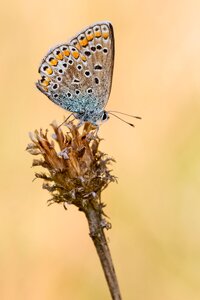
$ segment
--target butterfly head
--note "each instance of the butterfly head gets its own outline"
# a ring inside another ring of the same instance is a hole
[[[76,113],[74,114],[75,118],[79,119],[80,120],[85,122],[89,122],[96,126],[98,126],[105,122],[109,119],[109,116],[107,111],[103,110],[104,111],[95,112],[95,111],[84,113]]]
[[[96,115],[96,119],[94,123],[91,119],[91,123],[92,123],[98,126],[102,124],[108,120],[110,118],[107,111],[104,110],[100,112],[98,113],[100,114]]]
[[[104,110],[102,113],[100,121],[102,122],[100,123],[104,123],[105,122],[110,118],[107,111]]]

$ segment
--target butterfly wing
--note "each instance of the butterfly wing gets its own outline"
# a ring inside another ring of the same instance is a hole
[[[88,27],[71,40],[69,43],[60,45],[49,51],[43,60],[39,68],[39,72],[42,78],[35,84],[39,89],[55,103],[71,112],[84,113],[96,110],[102,110],[108,100],[111,88],[113,68],[114,58],[114,38],[112,26],[109,22],[104,22],[102,23],[98,23]]]
[[[100,22],[102,23],[97,23],[88,27],[80,33],[75,37],[70,40],[70,43],[79,49],[87,58],[88,66],[92,74],[93,78],[93,85],[95,93],[95,97],[97,97],[100,102],[99,105],[103,109],[107,103],[110,93],[111,89],[113,72],[114,62],[114,34],[112,24],[109,22]]]

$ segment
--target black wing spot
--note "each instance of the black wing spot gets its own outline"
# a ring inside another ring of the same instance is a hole
[[[80,83],[80,80],[79,80],[75,78],[74,77],[73,83]]]
[[[94,83],[99,84],[99,80],[96,76],[95,81],[96,82]]]
[[[106,49],[105,47],[103,50],[104,53],[107,53],[108,51],[107,47]]]
[[[60,69],[57,71],[61,74],[63,74],[63,70],[61,69]]]
[[[58,98],[58,94],[54,94],[53,96],[54,98]]]
[[[91,49],[94,53],[96,51],[96,47],[94,46],[92,46]]]
[[[95,70],[102,70],[102,66],[100,64],[96,64],[94,67]]]
[[[92,93],[92,89],[90,88],[87,90],[88,94],[91,94]]]
[[[99,43],[96,48],[98,49],[96,50],[101,50],[102,48],[102,47]]]
[[[67,94],[68,99],[69,98],[73,95],[69,92]]]
[[[73,61],[72,60],[68,60],[68,62],[71,66],[73,63]]]
[[[76,95],[77,95],[81,92],[78,90],[75,91]]]
[[[88,51],[83,52],[85,53],[85,55],[89,57],[91,54],[91,53],[92,52]]]
[[[88,77],[92,74],[87,70],[85,72],[85,76]]]
[[[58,88],[58,85],[55,83],[52,87],[54,90]]]
[[[65,67],[67,67],[67,63],[63,63],[63,67],[67,68]]]
[[[77,65],[77,69],[80,70],[82,70],[82,66],[81,65]]]

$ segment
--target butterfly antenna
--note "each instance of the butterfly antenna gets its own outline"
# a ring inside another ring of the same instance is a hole
[[[116,113],[124,115],[138,119],[143,119],[141,117],[128,114],[122,112],[116,111],[108,111],[108,113]]]
[[[127,124],[133,127],[135,127],[135,125],[126,121],[118,116],[109,111],[108,113],[114,116],[122,121]]]
[[[72,113],[57,127],[59,128],[65,123],[66,123],[69,118],[74,114]]]

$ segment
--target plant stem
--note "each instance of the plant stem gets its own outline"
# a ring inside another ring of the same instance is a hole
[[[84,212],[87,218],[89,226],[90,233],[90,237],[92,238],[94,244],[100,260],[107,282],[110,292],[111,296],[113,300],[122,300],[118,283],[114,267],[112,260],[111,255],[107,242],[103,229],[102,221],[103,221],[102,217],[102,213],[101,210],[96,207],[91,203],[89,204],[88,204],[86,209],[84,209]]]

